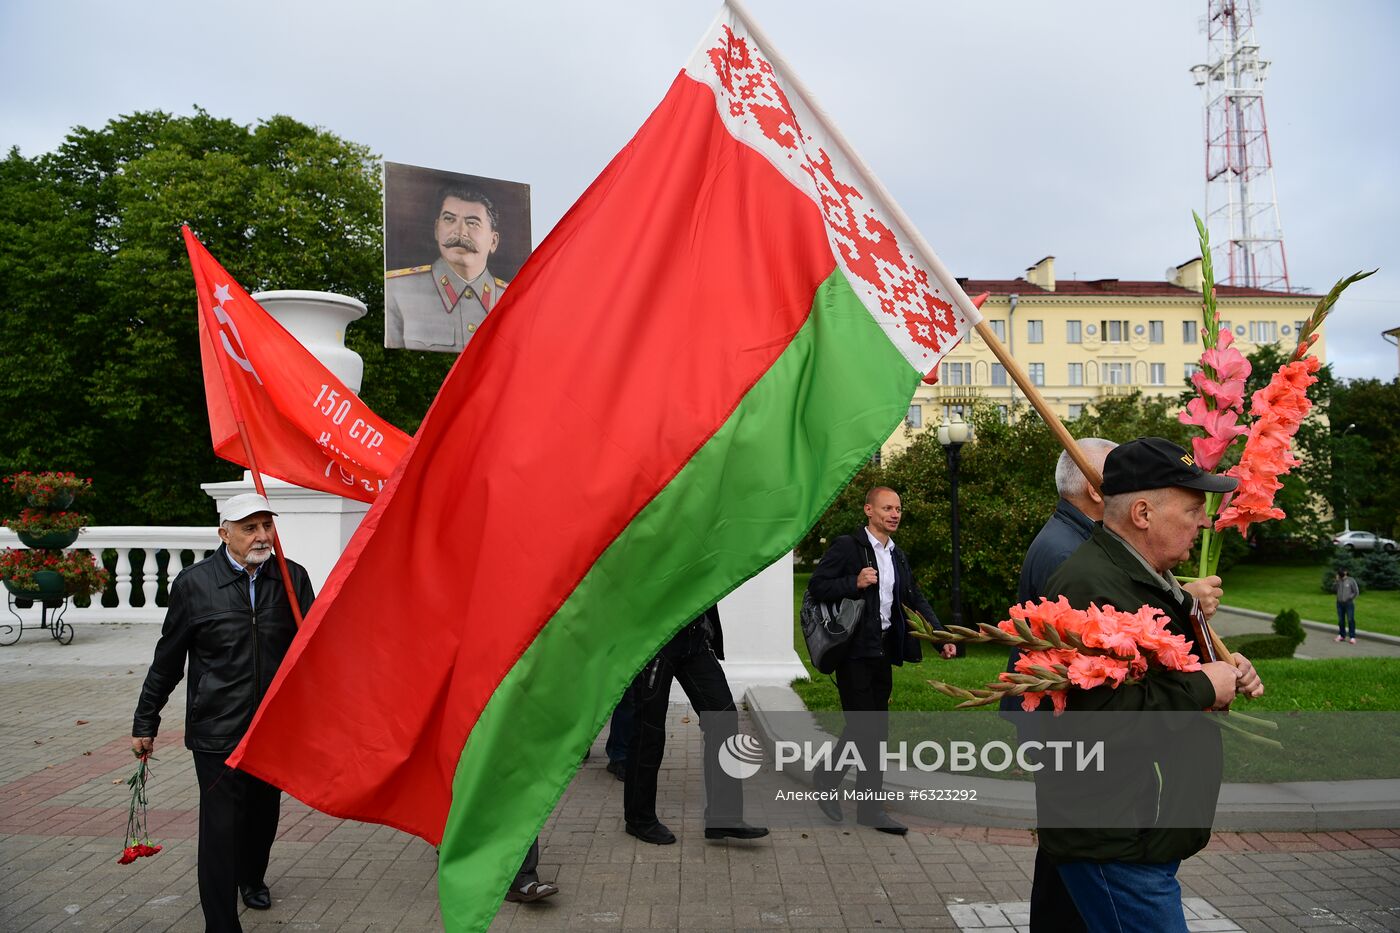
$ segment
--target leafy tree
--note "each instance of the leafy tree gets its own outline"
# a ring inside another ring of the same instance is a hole
[[[76,128],[56,151],[28,159],[13,148],[0,163],[0,370],[0,470],[64,468],[95,478],[91,509],[102,524],[208,523],[210,504],[199,483],[238,477],[240,469],[212,456],[204,405],[192,280],[179,229],[186,222],[246,289],[301,288],[339,292],[363,300],[372,312],[348,330],[346,343],[366,359],[365,401],[389,421],[414,431],[453,360],[428,354],[386,353],[382,347],[381,193],[377,162],[368,148],[282,115],[246,127],[199,110],[189,117],[150,111],[119,117],[98,130]]]
[[[1393,538],[1400,532],[1400,377],[1386,383],[1373,379],[1351,380],[1335,386],[1330,407],[1330,416],[1335,475],[1331,489],[1341,517],[1349,518],[1352,526]]]

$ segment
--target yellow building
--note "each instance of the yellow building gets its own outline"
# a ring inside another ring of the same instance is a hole
[[[1046,256],[1015,280],[959,280],[968,295],[990,293],[981,310],[989,325],[1061,418],[1076,418],[1086,406],[1108,396],[1128,394],[1137,389],[1150,396],[1178,397],[1197,367],[1201,351],[1202,268],[1199,257],[1169,270],[1165,281],[1128,281],[1115,279],[1056,281],[1053,256]],[[938,383],[918,387],[905,424],[881,447],[882,458],[906,448],[912,431],[935,428],[945,416],[965,413],[979,400],[998,406],[1008,415],[1015,403],[1025,404],[1024,395],[974,331],[941,361]],[[1216,291],[1221,322],[1230,326],[1240,351],[1247,355],[1261,345],[1273,343],[1292,349],[1300,326],[1310,315],[1320,296],[1219,285]],[[1321,339],[1313,352],[1325,363],[1325,348]]]

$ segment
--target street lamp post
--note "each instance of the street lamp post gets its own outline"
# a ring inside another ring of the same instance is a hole
[[[1341,480],[1344,516],[1344,533],[1350,531],[1349,520],[1349,495],[1347,485],[1347,473],[1346,469],[1341,469]],[[1340,438],[1344,439],[1349,432],[1356,427],[1356,423],[1351,423],[1340,433]],[[1343,448],[1346,446],[1343,440]]]
[[[952,553],[951,596],[951,625],[962,626],[960,583],[960,535],[958,481],[961,447],[971,439],[971,427],[958,414],[944,419],[937,432],[938,440],[947,453],[950,478],[951,546]],[[960,644],[958,650],[959,656],[964,652]]]

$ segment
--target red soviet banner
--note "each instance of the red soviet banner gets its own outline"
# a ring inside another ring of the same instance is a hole
[[[300,486],[372,503],[408,448],[410,436],[381,419],[243,290],[185,226],[183,231],[198,295],[201,358],[213,447],[220,457],[252,469],[238,428],[241,421],[262,473]]]

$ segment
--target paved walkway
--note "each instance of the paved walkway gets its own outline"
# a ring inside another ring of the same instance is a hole
[[[1034,849],[1030,832],[917,824],[904,839],[847,826],[780,830],[759,843],[706,843],[700,831],[700,741],[692,713],[674,705],[658,810],[682,841],[660,849],[638,843],[621,830],[621,786],[605,770],[599,741],[543,833],[542,877],[559,882],[563,893],[538,905],[505,905],[492,929],[646,929],[1023,930]],[[4,933],[51,930],[196,931],[202,929],[194,872],[195,795],[191,760],[171,731],[158,746],[152,789],[151,832],[166,850],[130,866],[115,865],[124,821],[130,715],[157,631],[156,626],[84,625],[67,648],[34,631],[0,653],[0,920]],[[1347,833],[1219,834],[1208,850],[1182,867],[1193,931],[1400,930],[1400,832],[1359,830]],[[395,830],[331,819],[288,799],[269,874],[275,901],[272,911],[243,914],[248,931],[440,931],[432,848]],[[172,726],[182,721],[182,689],[165,717]]]

